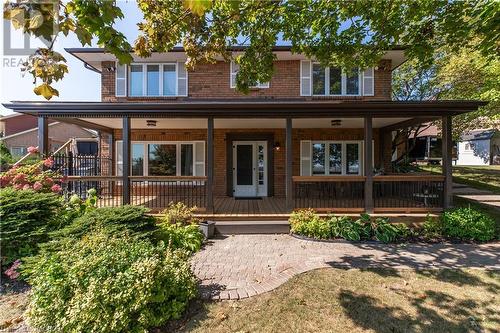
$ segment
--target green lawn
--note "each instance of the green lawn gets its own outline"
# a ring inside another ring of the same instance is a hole
[[[464,184],[474,188],[492,191],[493,193],[500,194],[500,165],[496,165],[492,166],[453,166],[453,182]],[[436,173],[441,173],[441,166],[422,166],[421,169]]]
[[[404,270],[400,271],[384,269],[366,270],[351,269],[347,270],[329,268],[312,271],[295,277],[277,289],[269,293],[238,301],[199,303],[190,318],[182,323],[179,332],[355,332],[496,332],[500,324],[500,275],[498,271],[473,270],[430,270],[422,271]]]

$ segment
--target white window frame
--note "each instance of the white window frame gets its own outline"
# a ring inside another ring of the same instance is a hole
[[[128,79],[127,90],[129,97],[174,97],[179,96],[178,91],[179,71],[177,62],[165,62],[163,63],[131,63],[130,66],[127,66],[127,75]],[[158,65],[160,70],[159,75],[159,95],[147,95],[147,65]],[[175,94],[171,95],[164,95],[163,86],[163,77],[164,69],[165,65],[175,65]],[[143,79],[142,86],[142,95],[130,95],[132,81],[131,78],[131,67],[136,65],[142,66],[142,75]],[[188,75],[186,71],[186,83]]]
[[[131,141],[131,145],[134,144],[143,144],[144,148],[143,177],[149,177],[149,155],[148,144],[176,144],[176,173],[175,177],[181,177],[182,170],[181,169],[181,145],[187,144],[191,144],[193,147],[193,176],[198,176],[196,173],[196,165],[200,165],[202,163],[196,160],[196,143],[203,143],[205,146],[205,141]],[[118,175],[118,165],[122,165],[123,169],[123,160],[119,162],[118,157],[119,152],[118,149],[118,145],[124,141],[121,140],[116,140],[115,145],[115,174]],[[203,165],[205,166],[206,162],[206,157],[204,157]],[[132,164],[130,160],[130,173],[132,170]]]
[[[118,97],[126,97],[128,93],[128,86],[127,81],[129,70],[127,65],[125,64],[121,65],[119,62],[115,62],[115,69],[116,67],[115,76],[115,96]],[[118,87],[120,82],[125,84],[124,94],[118,94]],[[120,67],[124,67],[124,77],[118,77],[118,68]]]
[[[234,67],[234,61],[231,61],[230,64],[230,78],[229,76],[230,84],[230,88],[234,89],[235,87],[236,89],[236,78],[238,71],[235,72],[233,69]],[[249,87],[251,88],[264,89],[266,89],[270,87],[270,82],[262,83],[259,82],[257,85],[253,86]],[[234,76],[234,80],[233,79]]]
[[[318,62],[311,61],[310,72],[310,87],[311,95],[316,97],[317,96],[344,96],[342,97],[349,96],[362,96],[363,88],[363,70],[362,72],[358,66],[358,94],[346,94],[347,88],[347,78],[345,69],[341,69],[342,72],[341,77],[341,94],[330,94],[330,67],[325,67],[325,94],[314,94],[313,87],[314,78],[313,75],[313,69],[314,65],[321,64]],[[302,80],[302,74],[301,77]]]
[[[320,177],[325,176],[358,176],[363,175],[364,164],[363,157],[364,142],[361,140],[301,140],[304,141],[309,142],[310,146],[311,156],[310,160],[311,166],[311,176],[316,176]],[[325,144],[325,174],[314,174],[313,171],[313,144]],[[359,170],[358,174],[349,174],[346,172],[347,166],[346,144],[358,144],[358,150]],[[341,174],[330,174],[329,159],[330,152],[329,151],[329,144],[341,144]],[[301,175],[303,174],[301,168]],[[302,157],[302,151],[301,154]]]

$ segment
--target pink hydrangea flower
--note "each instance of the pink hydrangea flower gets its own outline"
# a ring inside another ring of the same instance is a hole
[[[44,160],[43,164],[44,166],[49,168],[53,166],[54,162],[52,158],[48,158]]]
[[[53,184],[54,182],[54,180],[52,178],[48,177],[46,178],[44,179],[46,180],[44,180],[47,185],[49,186]]]
[[[21,184],[15,184],[14,187],[16,190],[19,190],[23,188],[23,185]]]
[[[26,175],[21,173],[19,174],[18,174],[14,177],[13,182],[16,183],[24,183],[26,180]]]
[[[43,188],[43,184],[41,182],[37,181],[36,181],[33,186],[33,190],[38,191],[42,189]]]
[[[23,190],[28,190],[32,187],[28,184],[25,184],[23,187]]]
[[[38,149],[35,147],[31,146],[27,148],[28,153],[30,154],[34,154],[38,153]]]
[[[51,191],[55,193],[57,193],[61,192],[62,189],[60,185],[56,184],[55,184],[51,187]]]

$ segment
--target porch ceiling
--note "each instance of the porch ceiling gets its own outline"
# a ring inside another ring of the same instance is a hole
[[[131,120],[131,129],[207,129],[207,118],[135,118]],[[214,128],[219,129],[233,129],[278,128],[286,129],[286,123],[285,119],[267,119],[247,118],[243,119],[233,118],[218,118],[214,120]],[[293,128],[363,128],[364,124],[364,118],[333,118],[329,119],[321,118],[306,118],[302,119],[293,119]],[[85,118],[86,122],[114,129],[122,129],[122,119],[116,118]],[[373,118],[373,127],[378,128],[388,126],[411,119],[412,118]],[[331,120],[340,120],[340,126],[331,126]],[[146,126],[149,120],[156,120],[156,126]]]

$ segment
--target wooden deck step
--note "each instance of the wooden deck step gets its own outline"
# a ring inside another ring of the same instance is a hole
[[[220,221],[215,224],[216,233],[223,235],[240,234],[280,234],[289,233],[290,228],[287,220],[277,221],[276,220],[270,221],[259,220],[257,221]]]

